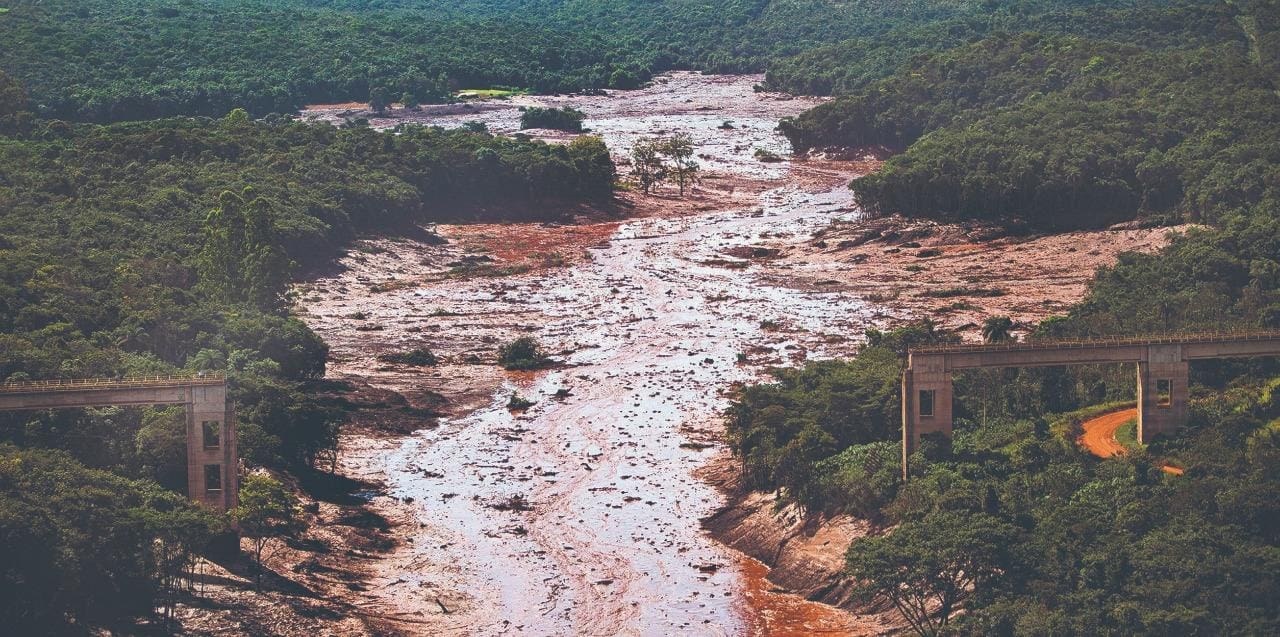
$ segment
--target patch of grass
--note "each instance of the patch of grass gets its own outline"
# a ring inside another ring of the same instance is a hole
[[[459,99],[498,99],[507,98],[516,95],[526,93],[524,90],[507,88],[490,88],[488,89],[462,89],[456,92],[454,96]]]
[[[507,405],[507,409],[514,412],[521,412],[526,410],[533,406],[535,402],[526,399],[517,393],[513,393],[510,398]]]
[[[1118,443],[1130,451],[1134,451],[1139,450],[1142,446],[1137,437],[1137,420],[1136,417],[1127,421],[1116,430],[1115,438]]]
[[[775,153],[769,150],[761,148],[755,150],[753,155],[756,160],[765,163],[775,163],[785,161],[782,157]]]

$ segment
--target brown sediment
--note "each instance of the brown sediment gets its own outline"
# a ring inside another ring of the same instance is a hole
[[[897,613],[887,605],[858,603],[851,595],[853,581],[844,573],[844,551],[855,540],[882,531],[869,523],[846,515],[832,517],[802,514],[795,506],[780,503],[775,495],[741,489],[737,462],[726,450],[698,471],[701,477],[721,490],[727,498],[726,504],[713,515],[703,519],[702,526],[716,539],[744,554],[744,574],[749,591],[787,591],[787,596],[761,596],[745,606],[745,611],[756,618],[757,635],[777,637],[813,634],[858,635],[884,634],[906,628]]]
[[[1087,285],[1098,268],[1111,265],[1122,252],[1154,252],[1168,243],[1168,233],[1186,228],[1121,229],[1071,232],[1057,235],[1009,236],[997,227],[978,224],[951,224],[893,216],[875,219],[839,221],[808,237],[791,237],[767,245],[781,250],[780,257],[763,266],[770,283],[840,294],[854,294],[901,318],[930,318],[943,327],[959,330],[968,339],[978,339],[981,322],[987,317],[1003,315],[1012,317],[1020,329],[1028,329],[1044,318],[1061,313],[1083,298]]]
[[[388,523],[394,547],[369,564],[363,590],[350,596],[364,611],[403,620],[390,628],[410,634],[807,634],[868,634],[894,629],[893,618],[872,607],[864,616],[803,598],[848,605],[848,587],[840,575],[846,545],[871,529],[853,519],[807,520],[760,494],[736,494],[732,502],[693,472],[724,460],[719,414],[731,386],[762,380],[765,367],[853,354],[867,327],[887,327],[955,303],[921,293],[942,286],[996,287],[1000,275],[1003,297],[974,299],[983,310],[948,309],[950,324],[975,321],[985,308],[1012,309],[1024,320],[1056,308],[1029,288],[1068,285],[1055,299],[1078,298],[1089,275],[1124,246],[1157,246],[1156,232],[1087,249],[1089,259],[1072,259],[1068,243],[983,236],[965,228],[883,227],[940,248],[938,256],[892,255],[902,245],[883,239],[831,248],[863,230],[845,182],[878,164],[876,158],[759,163],[754,148],[787,152],[774,123],[817,102],[753,93],[755,79],[673,74],[649,89],[606,97],[520,97],[495,103],[429,108],[370,120],[375,127],[412,122],[449,126],[481,120],[497,133],[515,132],[520,104],[579,106],[625,166],[625,151],[639,137],[692,131],[707,174],[685,198],[669,187],[649,195],[624,191],[607,211],[574,210],[569,224],[478,224],[435,227],[447,244],[416,237],[365,240],[342,261],[341,268],[298,287],[302,316],[331,346],[330,378],[358,387],[354,423],[343,435],[340,474],[385,486],[367,505]],[[525,335],[536,337],[558,362],[555,368],[534,373],[504,372],[493,363],[500,344]],[[379,354],[427,346],[441,361],[431,368],[384,363]],[[514,413],[505,407],[514,392],[535,404]],[[713,535],[744,553],[728,550],[700,529],[704,517]],[[551,131],[532,131],[554,142],[571,138]],[[345,115],[323,110],[315,118],[335,122]]]

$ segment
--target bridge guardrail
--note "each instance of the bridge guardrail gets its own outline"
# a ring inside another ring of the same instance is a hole
[[[910,348],[909,353],[933,354],[960,353],[979,351],[1022,351],[1044,349],[1079,349],[1102,346],[1115,346],[1194,343],[1280,339],[1280,331],[1236,331],[1232,332],[1212,332],[1169,335],[1125,336],[1001,343],[969,343],[926,346]]]
[[[218,385],[226,383],[226,375],[219,374],[148,376],[121,378],[57,379],[47,380],[15,381],[0,383],[0,393],[12,393],[88,389],[108,389],[184,385]]]

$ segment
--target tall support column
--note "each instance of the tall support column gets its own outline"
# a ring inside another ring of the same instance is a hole
[[[1189,364],[1182,354],[1182,347],[1177,344],[1148,345],[1147,360],[1137,363],[1137,431],[1139,442],[1146,444],[1153,440],[1156,435],[1172,433],[1185,424],[1188,418],[1189,378]]]
[[[952,437],[952,379],[946,355],[930,355],[912,354],[908,366],[903,375],[902,388],[903,439],[902,448],[902,467],[904,480],[908,478],[910,456],[918,448],[921,435],[942,434],[948,438]]]
[[[188,497],[215,511],[224,512],[235,505],[238,482],[238,473],[233,424],[224,386],[196,386],[188,389],[188,401],[186,405],[187,421]]]

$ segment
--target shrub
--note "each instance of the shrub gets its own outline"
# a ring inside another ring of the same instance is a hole
[[[392,352],[379,355],[378,360],[382,362],[415,366],[435,366],[438,362],[437,358],[427,347],[417,347],[410,350],[401,352]]]
[[[533,337],[522,337],[502,346],[499,351],[498,361],[501,366],[508,370],[529,370],[538,369],[546,366],[549,360],[538,342]]]
[[[524,110],[521,116],[521,129],[541,128],[559,130],[570,132],[582,132],[585,113],[569,107],[554,108],[529,107]]]

